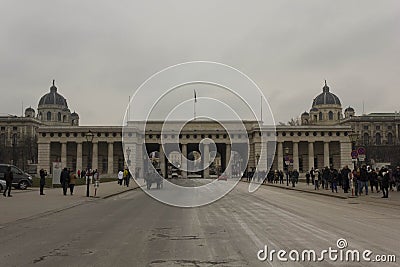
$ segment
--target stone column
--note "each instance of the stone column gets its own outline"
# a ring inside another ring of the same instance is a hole
[[[341,156],[340,164],[341,164],[340,168],[343,168],[346,164],[351,169],[353,165],[351,156],[352,146],[351,142],[340,142],[340,158]]]
[[[206,140],[205,142],[203,142],[204,147],[203,152],[204,153],[203,160],[203,169],[204,177],[202,178],[208,178],[210,177],[209,172],[210,157],[209,144]]]
[[[77,170],[81,170],[82,172],[82,142],[77,142],[77,147],[76,164],[76,168]]]
[[[92,170],[94,170],[98,169],[98,142],[92,142]]]
[[[312,167],[313,168],[315,167],[314,164],[314,142],[309,142],[308,145],[308,171],[310,171]]]
[[[231,166],[230,162],[231,154],[231,144],[226,144],[226,161],[225,166],[226,166],[225,170],[225,174],[229,177],[231,174]]]
[[[114,157],[113,153],[114,149],[113,150],[114,144],[113,142],[109,142],[108,145],[108,175],[112,176],[111,177],[115,174],[114,171]]]
[[[48,174],[50,174],[50,171],[52,167],[51,165],[50,158],[50,149],[51,147],[50,142],[38,142],[38,165],[37,169],[38,175],[41,168],[42,169],[47,170]]]
[[[67,142],[61,142],[61,162],[62,168],[66,168],[67,166]]]
[[[297,142],[293,142],[293,169],[299,171],[299,143]]]
[[[165,156],[163,146],[164,145],[160,144],[159,153],[160,161],[160,165],[162,176],[162,177],[166,178],[167,177],[166,174],[166,169],[165,171],[166,167]]]
[[[187,144],[182,144],[181,151],[182,152],[181,157],[181,164],[182,176],[183,178],[187,178],[187,170],[186,172],[187,166]]]
[[[278,142],[277,145],[277,154],[278,160],[277,158],[278,164],[278,170],[282,170],[282,172],[284,168],[283,155],[283,142]]]
[[[143,177],[144,175],[143,170],[144,172],[144,164],[143,155],[142,146],[144,146],[140,143],[136,145],[136,167],[134,176],[135,175],[136,175],[136,171],[138,171],[137,175],[139,176],[137,177],[135,176],[135,178],[136,178]]]
[[[329,153],[329,140],[328,142],[324,142],[324,167],[330,167],[329,160],[330,156],[329,158],[330,151]]]

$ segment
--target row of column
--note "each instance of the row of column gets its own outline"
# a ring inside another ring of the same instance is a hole
[[[341,158],[341,165],[348,165],[349,163],[350,153],[346,154],[349,150],[351,151],[351,142],[340,142]],[[292,142],[293,148],[292,146],[293,156],[292,154],[293,160],[293,169],[299,170],[299,142]],[[283,150],[283,142],[278,142],[277,145],[278,169],[282,171],[284,167]],[[314,168],[314,142],[308,142],[308,164],[309,162],[308,169]],[[324,142],[324,166],[330,166],[330,153],[329,142]]]
[[[112,142],[108,142],[108,169],[107,173],[111,175],[114,174],[114,167],[113,169],[114,161],[114,143]],[[93,170],[98,169],[98,142],[92,142],[92,165],[91,167]],[[77,170],[81,170],[87,166],[83,167],[82,160],[82,142],[77,142],[77,151],[76,160],[77,158],[76,166]],[[67,166],[67,142],[61,142],[61,162],[62,166]],[[49,151],[50,149],[50,143],[49,145]]]

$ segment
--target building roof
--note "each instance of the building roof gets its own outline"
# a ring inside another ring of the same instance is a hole
[[[341,103],[338,97],[334,94],[330,92],[329,93],[329,88],[327,85],[326,81],[325,79],[325,84],[323,88],[323,92],[320,94],[315,98],[314,98],[312,106],[314,107],[320,105],[333,105],[331,104],[337,105],[341,105]]]
[[[55,85],[55,80],[53,80],[53,83],[51,87],[50,88],[50,92],[41,97],[40,101],[39,102],[39,107],[41,107],[43,105],[58,105],[63,107],[64,108],[68,108],[67,102],[65,98],[57,92],[57,88]]]
[[[350,106],[344,110],[346,111],[344,112],[354,112],[355,110],[351,107]]]

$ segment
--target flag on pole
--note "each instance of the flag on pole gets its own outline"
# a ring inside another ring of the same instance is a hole
[[[194,91],[194,101],[196,104],[197,100],[197,95],[195,89]]]

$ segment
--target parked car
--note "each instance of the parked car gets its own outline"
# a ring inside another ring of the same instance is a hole
[[[0,192],[2,192],[6,187],[6,182],[4,180],[0,180]]]
[[[4,180],[5,174],[7,170],[8,167],[11,167],[11,170],[13,174],[13,181],[12,185],[14,188],[18,188],[24,190],[31,186],[32,186],[32,176],[26,173],[17,167],[13,165],[5,164],[0,164],[0,180]]]

